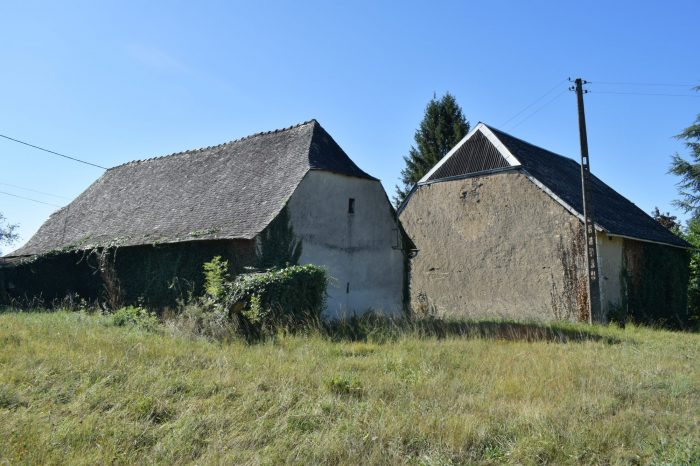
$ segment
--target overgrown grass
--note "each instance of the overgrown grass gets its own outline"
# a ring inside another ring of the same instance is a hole
[[[334,329],[333,338],[317,334],[279,337],[253,345],[235,341],[227,344],[170,336],[165,328],[153,332],[138,326],[115,326],[111,318],[75,313],[4,313],[0,316],[0,464],[104,463],[291,464],[327,463],[338,464],[620,464],[643,463],[696,464],[700,462],[700,335],[630,327],[624,329],[570,325],[547,327],[494,323],[426,323],[404,327],[397,323],[381,332],[357,323]]]

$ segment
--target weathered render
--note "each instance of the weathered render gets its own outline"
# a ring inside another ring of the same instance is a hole
[[[443,315],[534,320],[586,320],[588,316],[584,233],[581,219],[580,168],[576,162],[527,143],[483,124],[479,125],[418,183],[400,209],[400,219],[419,252],[411,262],[410,295],[413,309],[418,312],[436,312]],[[609,316],[630,315],[641,320],[683,321],[684,316],[688,245],[594,176],[591,191],[597,234],[602,320]],[[650,261],[671,265],[652,266]]]
[[[577,293],[563,297],[572,284],[566,281],[569,273],[576,282],[586,275],[579,253],[572,250],[580,222],[519,172],[503,172],[488,176],[454,180],[422,186],[414,194],[401,215],[402,221],[419,249],[418,255],[412,260],[411,279],[411,297],[414,308],[435,308],[439,313],[454,316],[480,317],[485,314],[497,318],[537,320],[545,319],[574,318],[579,304]]]
[[[285,129],[261,133],[216,146],[128,163],[108,170],[70,204],[51,215],[27,244],[10,254],[11,262],[5,261],[1,296],[54,299],[73,293],[95,300],[103,293],[104,250],[109,252],[109,258],[121,285],[125,302],[144,301],[155,306],[173,302],[180,292],[202,285],[201,264],[218,254],[229,261],[235,273],[248,266],[256,266],[262,236],[283,213],[288,214],[295,234],[303,242],[300,262],[326,266],[332,279],[326,315],[332,317],[374,310],[398,314],[403,308],[404,246],[396,234],[401,227],[379,180],[362,171],[315,120]],[[353,199],[355,212],[348,212],[349,199]]]
[[[305,263],[324,264],[332,277],[328,290],[327,316],[341,317],[350,315],[357,311],[370,309],[387,314],[400,314],[403,309],[402,297],[404,276],[404,259],[397,221],[393,210],[380,183],[376,180],[362,179],[324,171],[312,171],[307,174],[289,201],[290,212],[294,231],[302,241],[303,250],[300,262]],[[349,212],[351,201],[353,213]]]

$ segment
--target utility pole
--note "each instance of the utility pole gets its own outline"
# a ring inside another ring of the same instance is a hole
[[[586,250],[587,283],[588,299],[588,323],[601,319],[600,312],[601,305],[600,300],[599,275],[595,224],[590,203],[590,169],[583,95],[589,91],[583,89],[583,85],[589,83],[578,77],[569,89],[576,92],[577,98],[581,153],[581,174],[582,196]]]

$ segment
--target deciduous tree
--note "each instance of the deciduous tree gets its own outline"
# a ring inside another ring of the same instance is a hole
[[[14,224],[9,224],[6,220],[2,213],[0,213],[0,246],[13,244],[18,239],[18,235],[17,231],[18,225]]]

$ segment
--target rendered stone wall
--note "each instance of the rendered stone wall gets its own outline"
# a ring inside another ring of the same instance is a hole
[[[299,262],[303,264],[309,263],[325,267],[328,271],[331,279],[328,289],[328,301],[324,316],[330,318],[346,317],[371,310],[385,314],[400,315],[403,310],[404,256],[401,247],[398,226],[389,201],[379,181],[346,176],[324,171],[310,171],[305,177],[289,201],[290,214],[295,234],[302,240],[302,255]],[[354,213],[349,213],[349,199],[354,199]]]
[[[578,320],[586,306],[584,248],[583,231],[580,221],[519,172],[511,171],[480,177],[441,182],[419,187],[408,202],[400,217],[407,232],[419,250],[417,257],[412,260],[411,279],[411,301],[414,313],[433,309],[440,315],[482,318],[486,317],[544,321],[557,319]]]

